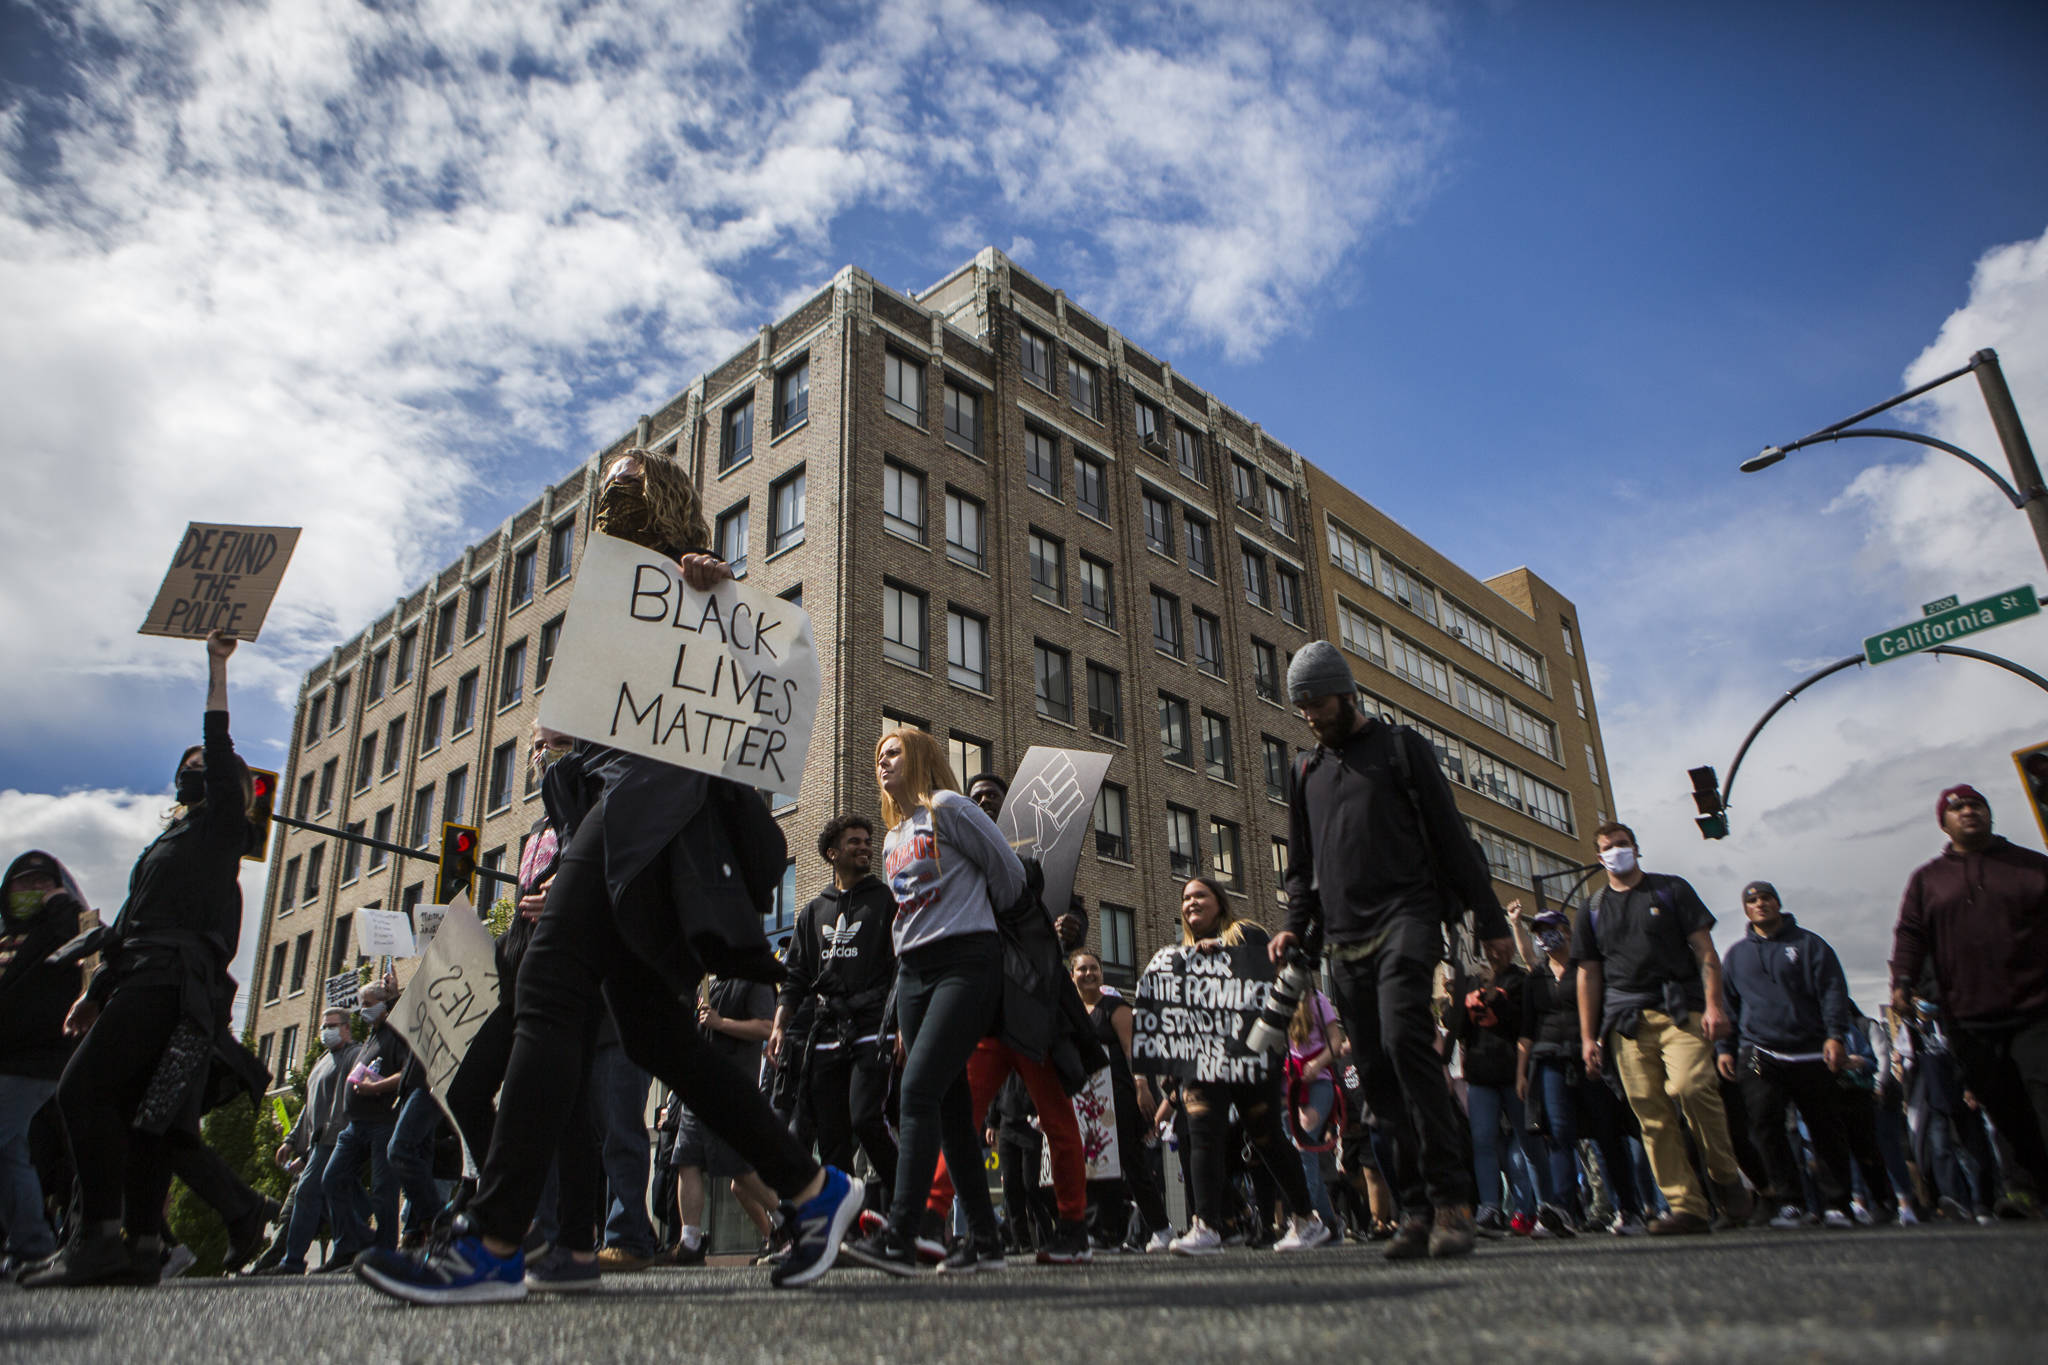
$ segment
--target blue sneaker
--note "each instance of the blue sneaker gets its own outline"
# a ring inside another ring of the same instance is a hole
[[[567,1250],[557,1246],[528,1264],[524,1276],[524,1284],[528,1293],[569,1293],[593,1290],[601,1285],[601,1269],[597,1259],[579,1260]]]
[[[424,1305],[466,1304],[519,1301],[527,1296],[524,1252],[516,1251],[504,1259],[490,1254],[464,1220],[458,1223],[455,1237],[420,1254],[377,1249],[366,1250],[357,1257],[352,1268],[358,1279],[385,1294],[412,1303]]]
[[[861,1210],[865,1189],[864,1182],[829,1165],[823,1168],[824,1185],[818,1194],[800,1206],[785,1209],[787,1224],[794,1232],[789,1254],[770,1276],[775,1287],[801,1287],[820,1279],[831,1267],[838,1254],[841,1241]]]

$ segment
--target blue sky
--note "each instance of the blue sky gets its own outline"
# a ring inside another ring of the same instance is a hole
[[[1776,691],[1935,597],[2047,578],[2022,522],[1956,461],[1870,442],[1805,452],[1756,477],[1733,465],[1996,345],[2037,440],[2048,445],[2048,85],[2048,20],[2037,6],[1511,4],[1016,6],[989,3],[641,6],[289,6],[186,4],[160,13],[93,1],[0,14],[0,457],[20,490],[0,513],[20,574],[0,595],[14,654],[0,730],[0,839],[69,853],[109,914],[200,705],[198,650],[129,634],[186,519],[305,524],[308,530],[262,647],[238,657],[237,733],[252,759],[278,756],[297,675],[423,575],[848,262],[916,289],[991,243],[1075,296],[1482,576],[1524,562],[1579,602],[1619,797],[1657,864],[1693,876],[1729,920],[1740,881],[1769,875],[1872,982],[1903,872],[1939,847],[1927,813],[1937,787],[1970,776],[1991,792],[2005,831],[2035,846],[2005,752],[2048,736],[2045,699],[1992,671],[1916,660],[1825,684],[1775,725],[1745,768],[1734,839],[1705,847],[1691,830],[1683,768],[1720,763]],[[1967,380],[1901,417],[2003,463]],[[2008,628],[1987,646],[2048,666],[2039,622]]]

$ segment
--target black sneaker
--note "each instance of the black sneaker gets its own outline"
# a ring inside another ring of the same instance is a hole
[[[1046,1245],[1038,1251],[1036,1258],[1038,1265],[1061,1265],[1084,1264],[1092,1262],[1093,1255],[1084,1223],[1074,1220],[1060,1220]]]
[[[957,1239],[948,1255],[939,1267],[939,1273],[955,1275],[1002,1272],[1008,1267],[1000,1235],[987,1238],[968,1236]]]
[[[700,1267],[705,1264],[708,1239],[702,1239],[694,1248],[683,1242],[679,1241],[669,1259],[669,1263],[679,1267]]]
[[[249,1215],[229,1228],[229,1245],[222,1264],[221,1275],[232,1275],[251,1259],[263,1246],[263,1235],[282,1210],[278,1201],[264,1197]]]
[[[1422,1259],[1428,1256],[1432,1221],[1428,1217],[1416,1215],[1404,1218],[1383,1247],[1382,1254],[1388,1260]]]
[[[121,1233],[82,1233],[66,1244],[48,1262],[24,1274],[18,1282],[26,1289],[136,1283],[131,1252]]]
[[[916,1277],[923,1274],[917,1252],[910,1240],[886,1228],[846,1243],[840,1252],[846,1259],[900,1277]]]

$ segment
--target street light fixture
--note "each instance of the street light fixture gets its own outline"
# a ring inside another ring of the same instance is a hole
[[[1994,350],[1987,348],[1976,352],[1967,365],[1797,440],[1767,447],[1738,466],[1745,474],[1761,471],[1784,460],[1792,452],[1811,445],[1848,438],[1878,438],[1902,440],[1934,448],[1963,460],[1994,483],[2009,503],[2027,514],[2044,560],[2048,564],[2048,493]],[[2014,477],[2011,483],[1976,456],[1952,444],[1924,434],[1896,429],[1855,428],[1855,424],[1962,376],[1975,373]]]

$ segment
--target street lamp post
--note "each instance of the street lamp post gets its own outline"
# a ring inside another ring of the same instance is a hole
[[[1976,352],[1967,365],[1797,440],[1769,447],[1739,465],[1743,473],[1759,472],[1783,460],[1790,452],[1823,442],[1858,437],[1896,439],[1925,445],[1961,459],[1993,482],[2010,503],[2027,514],[2044,561],[2048,565],[2048,492],[1994,350],[1987,348]],[[1921,433],[1895,429],[1855,428],[1856,424],[1962,376],[1975,373],[1995,428],[2014,476],[2010,483],[1982,460],[1956,446]]]

